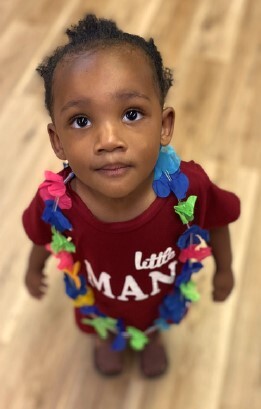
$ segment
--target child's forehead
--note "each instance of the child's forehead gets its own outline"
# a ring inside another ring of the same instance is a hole
[[[89,49],[76,51],[69,54],[65,55],[55,69],[63,68],[62,69],[79,67],[81,63],[84,64],[88,63],[91,65],[97,62],[98,60],[108,64],[114,60],[118,62],[122,61],[128,61],[130,64],[139,61],[139,66],[146,70],[152,72],[153,70],[152,64],[149,59],[145,52],[136,46],[128,45],[124,46],[123,44],[121,45],[105,46],[101,46]]]
[[[70,79],[83,74],[87,78],[88,76],[98,81],[102,80],[107,82],[113,80],[118,81],[129,78],[131,80],[142,79],[142,83],[147,86],[151,86],[158,92],[157,82],[155,78],[155,74],[152,67],[152,64],[145,52],[137,47],[130,45],[125,46],[121,45],[110,47],[105,47],[87,50],[82,50],[77,53],[72,53],[64,57],[57,66],[54,75],[54,88],[56,88],[56,83],[61,81],[64,78]],[[115,78],[117,74],[120,75],[116,78]]]

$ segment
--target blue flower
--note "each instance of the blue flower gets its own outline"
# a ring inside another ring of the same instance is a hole
[[[154,324],[159,328],[164,331],[169,329],[170,325],[164,318],[159,318],[155,320],[154,319]]]
[[[171,174],[175,173],[179,168],[180,164],[180,159],[174,150],[170,145],[169,145],[165,147],[161,147],[159,154],[159,155],[155,168],[154,179],[157,180],[161,177],[162,173],[167,172]]]
[[[119,318],[117,321],[116,325],[117,329],[121,332],[124,332],[126,328],[124,323],[123,319]]]
[[[42,215],[42,220],[43,220],[47,223],[48,223],[55,227],[58,231],[62,232],[66,230],[71,230],[72,226],[68,219],[64,216],[59,207],[58,206],[55,210],[55,201],[53,200],[46,200],[45,203],[45,207],[44,211]]]
[[[189,282],[191,278],[192,274],[197,272],[203,267],[202,263],[198,262],[195,262],[193,263],[189,260],[183,265],[181,273],[177,278],[174,285],[179,287],[181,284]]]
[[[81,314],[86,315],[88,315],[95,314],[95,315],[104,317],[107,315],[100,313],[100,312],[98,308],[94,305],[92,306],[85,306],[80,308],[80,310]]]
[[[163,198],[168,197],[171,191],[169,184],[169,182],[165,174],[162,174],[160,178],[161,179],[155,180],[153,182],[153,189],[157,196]]]
[[[83,276],[79,276],[81,282],[81,286],[78,290],[73,280],[66,274],[64,274],[65,291],[68,296],[73,299],[76,299],[79,295],[83,295],[86,294],[87,290],[87,285],[84,277]]]
[[[112,350],[117,351],[121,351],[125,349],[126,347],[127,341],[125,337],[124,337],[122,332],[119,332],[114,339],[112,345],[111,344]]]
[[[181,293],[179,289],[175,288],[174,292],[171,294],[165,297],[160,307],[160,318],[162,318],[166,320],[170,320],[175,323],[178,324],[183,318],[187,312],[187,301]]]
[[[162,197],[168,197],[171,191],[174,193],[178,200],[185,198],[189,184],[189,182],[187,176],[179,170],[172,174],[167,174],[167,176],[164,172],[159,179],[153,181],[153,188],[157,196]]]
[[[198,235],[202,237],[205,241],[209,241],[209,235],[208,231],[203,229],[196,225],[193,225],[183,233],[179,238],[177,242],[178,247],[181,249],[187,248],[190,244],[199,244],[200,242]]]
[[[170,188],[177,198],[179,200],[180,200],[186,197],[186,195],[189,185],[189,181],[187,176],[179,170],[173,174],[170,174],[170,176],[172,180],[169,182]]]

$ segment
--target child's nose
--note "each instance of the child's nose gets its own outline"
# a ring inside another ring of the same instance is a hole
[[[122,133],[119,129],[116,124],[113,124],[109,122],[106,123],[102,125],[101,125],[97,133],[97,136],[95,146],[95,152],[98,153],[107,152],[111,152],[115,150],[125,150],[126,148],[126,144],[122,135]]]

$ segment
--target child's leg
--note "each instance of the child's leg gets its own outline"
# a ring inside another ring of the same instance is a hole
[[[168,361],[166,351],[162,341],[160,333],[157,331],[150,335],[150,342],[145,346],[144,350],[140,352],[140,366],[143,373],[146,377],[156,377],[161,375],[165,373],[168,365]]]
[[[96,367],[98,371],[104,375],[110,376],[119,374],[122,372],[124,363],[124,353],[122,352],[112,350],[111,345],[112,341],[110,337],[106,340],[102,340],[96,336],[95,342],[94,353],[94,362]]]

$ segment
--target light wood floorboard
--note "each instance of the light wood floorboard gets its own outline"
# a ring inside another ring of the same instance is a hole
[[[6,409],[261,409],[261,311],[260,307],[261,287],[261,253],[259,247],[261,240],[261,96],[261,1],[257,0],[109,0],[22,0],[0,0],[0,112],[1,142],[0,157],[1,163],[0,180],[2,191],[0,210],[2,217],[0,228],[0,407]],[[48,117],[43,107],[43,87],[34,70],[45,55],[64,40],[63,30],[90,10],[103,17],[114,18],[124,30],[150,37],[154,37],[167,65],[174,69],[176,81],[166,103],[175,106],[176,116],[174,146],[184,160],[193,159],[204,166],[211,178],[221,186],[237,193],[242,201],[242,214],[240,220],[231,226],[237,286],[227,303],[219,305],[211,302],[212,261],[208,261],[204,272],[197,278],[203,300],[193,308],[184,323],[164,335],[169,352],[171,364],[168,374],[161,379],[150,381],[143,379],[133,353],[128,356],[125,372],[120,378],[103,379],[92,368],[92,340],[77,330],[74,324],[71,307],[63,292],[62,283],[52,260],[49,265],[49,293],[41,303],[30,298],[23,285],[23,276],[30,244],[26,238],[21,225],[21,215],[43,177],[43,169],[59,170],[60,165],[50,149],[46,128]]]

